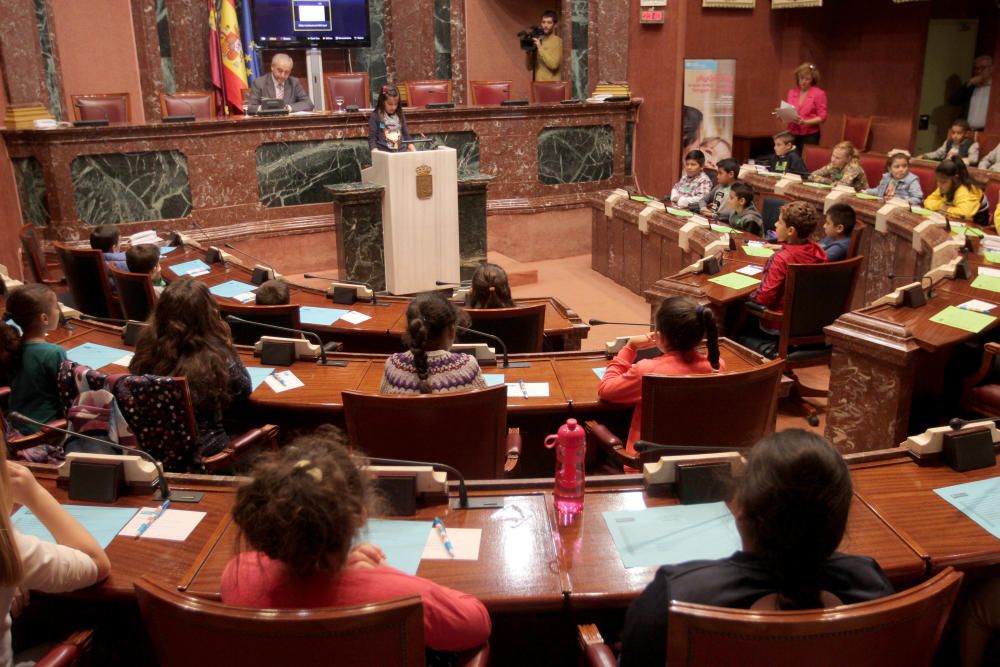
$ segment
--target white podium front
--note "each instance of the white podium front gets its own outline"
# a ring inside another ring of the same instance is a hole
[[[436,281],[460,282],[459,229],[456,150],[446,147],[433,150],[395,153],[372,151],[373,167],[362,170],[362,181],[382,185],[385,189],[382,206],[383,239],[386,288],[392,294],[406,294],[437,289]]]

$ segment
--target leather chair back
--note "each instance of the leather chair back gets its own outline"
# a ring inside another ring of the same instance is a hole
[[[71,97],[75,120],[106,120],[110,123],[131,123],[130,104],[130,95],[126,93],[109,93],[107,94],[73,95]]]
[[[407,105],[413,107],[421,107],[431,103],[452,102],[452,80],[423,80],[406,82],[407,94]]]
[[[509,354],[522,353],[541,352],[543,348],[544,332],[544,322],[546,305],[544,303],[521,307],[488,309],[466,309],[471,321],[470,328],[497,336],[506,344]],[[461,334],[458,339],[464,343],[486,343],[492,346],[491,342],[471,334]]]
[[[106,263],[100,250],[85,248],[72,248],[59,242],[54,243],[73,301],[73,307],[84,313],[98,317],[115,318],[119,316],[117,302],[112,292]]]
[[[869,147],[871,135],[872,116],[853,116],[848,114],[844,116],[842,132],[842,141],[850,141],[860,153],[867,151]]]
[[[33,224],[26,224],[21,227],[19,237],[24,255],[28,258],[31,271],[35,282],[45,283],[51,280],[46,262],[38,239],[37,232]]]
[[[203,91],[193,91],[191,92],[179,92],[172,94],[160,93],[160,108],[162,117],[194,115],[198,121],[213,120],[216,116],[216,111],[214,93]]]
[[[859,159],[859,164],[866,175],[870,187],[876,187],[879,183],[883,175],[886,171],[885,158],[881,155],[860,154]]]
[[[818,145],[806,145],[803,149],[802,157],[810,173],[817,170],[830,163],[830,159],[832,154],[832,148]]]
[[[186,378],[149,375],[128,375],[117,381],[111,390],[125,420],[135,435],[139,447],[161,462],[166,472],[201,474],[207,472],[199,461],[199,437],[194,409]]]
[[[337,95],[344,97],[344,108],[350,105],[355,105],[361,108],[367,108],[373,106],[371,95],[368,72],[347,73],[343,72],[336,72],[324,75],[327,110],[336,111],[336,105],[334,100]]]
[[[963,576],[949,567],[934,577],[910,589],[878,600],[818,610],[796,611],[763,611],[723,608],[675,601],[671,602],[668,615],[667,664],[697,666],[738,664],[745,667],[789,667],[808,664],[812,667],[917,667],[930,665]]]
[[[557,103],[569,98],[569,81],[545,81],[547,82],[533,81],[531,88],[533,101],[540,104]]]
[[[128,320],[144,322],[154,310],[157,297],[149,274],[120,271],[114,267],[110,267],[117,288],[119,302],[123,317]]]
[[[747,370],[717,374],[669,376],[659,375],[645,375],[642,379],[642,418],[640,432],[642,439],[665,445],[750,448],[762,437],[774,431],[779,386],[784,365],[783,360],[774,360]],[[660,452],[643,453],[643,462],[659,460]]]
[[[498,105],[502,102],[510,99],[511,80],[504,80],[502,81],[471,81],[470,84],[472,104],[481,106]]]
[[[244,667],[317,664],[344,665],[423,665],[425,661],[422,602],[418,596],[351,607],[301,610],[252,609],[230,606],[181,593],[159,582],[144,577],[133,584],[140,610],[161,667],[216,667],[224,664]]]
[[[300,329],[300,318],[299,305],[295,304],[273,305],[238,304],[227,299],[216,300],[223,319],[228,315],[233,315],[242,319],[269,325],[295,329]],[[240,345],[253,345],[263,336],[272,336],[290,338],[295,338],[296,334],[288,333],[283,333],[263,327],[257,327],[252,325],[228,321],[231,330],[234,343]]]
[[[937,187],[935,172],[937,163],[924,161],[925,162],[911,161],[910,167],[910,171],[918,177],[925,198],[931,194]]]
[[[789,264],[785,286],[781,341],[789,347],[805,344],[825,344],[824,328],[832,323],[842,314],[849,311],[863,255],[840,261],[815,264]]]
[[[499,386],[477,391],[413,396],[384,396],[351,391],[342,392],[346,424],[351,443],[369,456],[408,459],[448,464],[456,468],[468,479],[502,478],[506,449],[506,387]]]

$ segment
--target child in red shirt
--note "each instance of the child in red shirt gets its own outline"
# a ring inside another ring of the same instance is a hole
[[[626,447],[629,453],[635,453],[634,444],[640,437],[642,376],[649,374],[671,375],[708,374],[724,369],[718,345],[718,328],[713,311],[698,304],[690,298],[677,296],[666,299],[661,303],[656,316],[656,331],[631,338],[608,365],[598,389],[599,398],[610,402],[635,405]],[[638,350],[657,346],[664,354],[651,359],[645,359],[633,364]],[[695,349],[706,338],[708,355],[704,355]]]
[[[474,597],[389,567],[381,550],[373,544],[352,545],[357,532],[364,526],[371,497],[367,481],[341,442],[340,432],[332,427],[321,427],[314,435],[300,437],[279,452],[266,456],[254,469],[251,482],[239,490],[232,515],[250,549],[230,560],[222,576],[221,593],[223,603],[244,607],[290,609],[352,606],[419,595],[423,603],[425,644],[434,651],[457,652],[477,648],[488,640],[492,625],[485,607]]]

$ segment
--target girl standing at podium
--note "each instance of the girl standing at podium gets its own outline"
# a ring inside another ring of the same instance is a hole
[[[377,150],[387,152],[400,152],[404,150],[416,151],[415,145],[405,143],[411,139],[403,112],[400,106],[399,91],[394,85],[383,85],[374,110],[369,119],[369,146],[371,150]]]

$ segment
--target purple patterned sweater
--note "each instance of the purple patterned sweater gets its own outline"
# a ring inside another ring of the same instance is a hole
[[[431,384],[432,393],[454,392],[485,388],[486,384],[477,362],[473,356],[459,353],[452,353],[446,350],[428,351],[428,378]],[[389,356],[386,360],[380,390],[381,394],[420,394],[420,381],[415,368],[412,353],[408,351]]]

